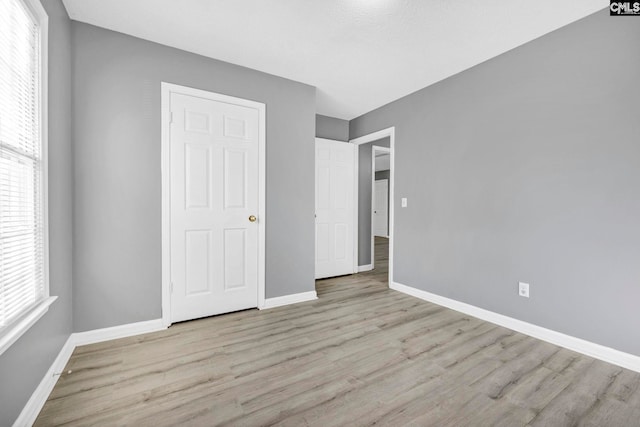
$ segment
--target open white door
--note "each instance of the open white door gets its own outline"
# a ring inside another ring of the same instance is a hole
[[[355,155],[357,146],[348,143],[323,139],[316,139],[316,278],[323,278],[355,273],[354,252],[354,246],[355,202],[354,198],[355,168]]]
[[[388,237],[388,180],[385,179],[375,181],[373,198],[374,196],[373,226],[375,236]]]
[[[261,261],[260,238],[262,225],[260,216],[261,184],[261,155],[264,138],[261,122],[264,116],[264,105],[200,91],[197,95],[170,92],[170,137],[169,141],[170,183],[170,321],[174,322],[209,316],[258,306]]]

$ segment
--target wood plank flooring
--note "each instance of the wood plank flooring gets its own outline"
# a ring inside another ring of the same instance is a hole
[[[388,283],[388,266],[389,240],[390,239],[376,236],[374,239],[374,270],[364,273],[364,277],[368,277],[374,280],[379,281],[387,285]]]
[[[178,324],[165,331],[77,348],[38,418],[36,426],[68,425],[79,426],[217,426],[352,426],[377,425],[400,426],[640,426],[640,374],[601,362],[474,318],[389,290],[386,283],[385,238],[376,239],[376,269],[368,273],[317,281],[319,300],[264,311],[252,310]]]

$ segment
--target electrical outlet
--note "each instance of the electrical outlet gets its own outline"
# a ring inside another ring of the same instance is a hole
[[[527,283],[519,282],[519,294],[522,298],[523,297],[529,298],[529,286],[531,286]]]

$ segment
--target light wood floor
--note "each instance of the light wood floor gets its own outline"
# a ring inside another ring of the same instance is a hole
[[[35,425],[73,425],[198,426],[221,425],[246,426],[277,425],[352,426],[364,425],[415,426],[640,426],[640,375],[388,289],[386,283],[384,255],[379,255],[375,271],[316,282],[320,300],[263,311],[252,310],[174,325],[166,331],[77,348]],[[383,251],[386,239],[377,239],[376,250]]]

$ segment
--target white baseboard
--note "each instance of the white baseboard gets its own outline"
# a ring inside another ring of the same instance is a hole
[[[154,332],[166,329],[161,318],[153,320],[127,324],[118,326],[76,333],[72,334],[75,346],[81,346],[116,339]]]
[[[475,317],[524,334],[585,355],[638,372],[640,372],[640,357],[555,331],[493,312],[468,304],[394,282],[390,284],[390,288],[398,291]]]
[[[54,387],[59,377],[76,347],[105,341],[153,332],[166,329],[162,322],[162,318],[154,320],[122,325],[118,326],[78,333],[72,333],[69,337],[51,366],[14,423],[13,427],[25,427],[32,426]]]
[[[25,427],[32,426],[54,387],[61,373],[64,369],[75,348],[72,334],[65,343],[51,366],[30,398],[20,414],[13,424],[14,427]]]
[[[279,297],[271,298],[266,298],[264,305],[259,309],[268,309],[282,306],[292,304],[309,301],[315,300],[317,299],[317,295],[316,291],[310,291],[308,292],[288,295]]]
[[[366,265],[362,265],[358,266],[358,272],[362,272],[369,271],[373,270],[374,266],[372,264],[368,264]]]

